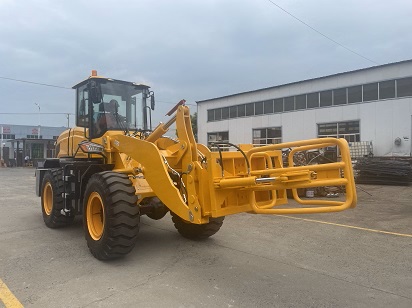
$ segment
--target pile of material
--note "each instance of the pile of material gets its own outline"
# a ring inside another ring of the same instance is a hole
[[[392,185],[409,185],[412,181],[412,167],[410,162],[406,161],[392,160],[388,160],[377,158],[365,158],[357,161],[354,166],[355,172],[355,181],[359,184],[369,184]]]

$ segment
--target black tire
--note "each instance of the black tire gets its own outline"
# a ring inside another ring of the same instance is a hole
[[[62,169],[51,169],[45,173],[42,184],[41,197],[41,203],[43,219],[47,227],[52,228],[58,228],[66,226],[72,223],[74,219],[75,215],[67,216],[62,214],[61,212],[64,207],[64,200],[62,194],[64,190],[63,173]]]
[[[167,214],[168,210],[162,210],[162,212],[156,211],[157,212],[147,213],[146,216],[153,220],[159,220],[161,219]]]
[[[154,197],[150,199],[151,211],[145,214],[148,216],[148,217],[154,220],[159,220],[163,218],[169,211],[169,209],[156,197]]]
[[[214,218],[209,218],[209,223],[203,224],[193,224],[184,220],[174,213],[171,212],[173,222],[175,227],[180,234],[184,237],[193,240],[203,240],[213,235],[218,232],[221,227],[223,223],[224,217]]]
[[[138,236],[140,221],[140,213],[134,188],[127,175],[109,171],[94,174],[90,179],[85,190],[83,209],[83,224],[88,247],[93,256],[100,260],[105,260],[117,258],[128,254],[134,247]]]

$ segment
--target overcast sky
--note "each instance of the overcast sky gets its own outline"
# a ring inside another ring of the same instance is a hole
[[[70,87],[89,76],[93,68],[102,76],[148,84],[156,94],[157,107],[154,113],[154,122],[166,120],[165,113],[182,98],[186,99],[194,113],[196,101],[347,71],[376,65],[328,40],[291,17],[267,0],[197,0],[97,1],[0,0],[0,76],[66,87]],[[274,0],[272,1],[326,35],[362,55],[380,64],[395,62],[412,58],[412,1],[387,1],[323,0],[301,1]],[[74,90],[48,87],[0,79],[1,112],[34,113],[28,116],[0,114],[0,123],[38,125],[38,102],[42,112],[63,112],[74,113]],[[64,126],[67,122],[65,115],[40,116],[41,125]]]

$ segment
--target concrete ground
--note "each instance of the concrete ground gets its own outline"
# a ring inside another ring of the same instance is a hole
[[[35,176],[32,168],[1,168],[0,173],[0,307],[5,306],[6,297],[1,286],[2,280],[15,297],[14,302],[19,301],[26,307],[412,307],[412,187],[371,186],[365,185],[360,186],[370,194],[358,189],[359,204],[356,209],[334,214],[295,216],[277,216],[241,214],[227,217],[221,230],[213,237],[203,242],[195,242],[184,239],[175,231],[169,215],[157,222],[143,216],[139,242],[135,249],[124,258],[110,262],[97,261],[89,252],[83,234],[81,218],[76,219],[74,225],[64,229],[50,230],[43,224],[39,198],[34,194]],[[14,298],[9,294],[9,306]]]

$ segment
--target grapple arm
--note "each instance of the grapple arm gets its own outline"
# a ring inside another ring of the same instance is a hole
[[[215,200],[225,200],[220,204],[215,202],[214,211],[218,213],[225,208],[230,208],[235,211],[240,200],[246,200],[253,212],[263,214],[299,214],[333,212],[341,211],[356,205],[356,193],[350,156],[347,142],[343,139],[326,138],[285,143],[253,148],[245,152],[251,171],[247,172],[246,162],[242,164],[243,156],[235,152],[222,152],[222,163],[217,167],[210,167],[214,184],[212,194],[216,195]],[[335,146],[339,149],[342,161],[300,166],[294,166],[293,157],[295,153],[324,148]],[[338,186],[344,188],[344,200],[335,201],[320,199],[301,199],[297,192],[299,188],[312,188]],[[292,191],[294,199],[299,203],[299,207],[291,208],[290,206],[278,207],[287,203],[286,191],[288,188]],[[283,167],[281,148],[293,148],[288,157],[289,167]],[[210,161],[218,157],[213,153],[209,153]],[[222,176],[219,168],[224,171]]]

